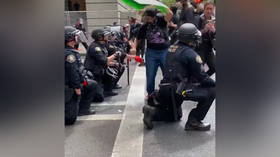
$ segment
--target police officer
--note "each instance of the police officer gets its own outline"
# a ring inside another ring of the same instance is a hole
[[[159,92],[152,95],[149,101],[148,99],[148,104],[143,107],[144,119],[143,118],[144,123],[148,129],[154,128],[153,127],[152,121],[157,120],[164,120],[172,118],[176,120],[180,119],[182,115],[181,104],[184,100],[190,100],[198,102],[197,107],[192,110],[189,115],[185,126],[185,130],[196,130],[205,131],[210,130],[210,124],[202,122],[213,102],[215,98],[215,83],[205,72],[202,68],[202,61],[199,55],[193,49],[198,46],[200,40],[201,34],[194,25],[190,23],[186,23],[181,26],[178,31],[178,37],[179,43],[171,46],[167,55],[166,62],[166,72],[162,81],[161,82]]]
[[[65,102],[65,124],[72,124],[76,121],[77,114],[81,116],[84,115],[94,114],[96,112],[90,108],[91,102],[95,94],[95,89],[98,84],[94,81],[88,78],[94,76],[88,71],[86,71],[81,61],[79,52],[73,47],[78,43],[77,39],[78,39],[79,30],[78,30],[71,26],[65,26],[64,32],[65,38],[65,97],[66,95]]]
[[[124,61],[124,59],[128,56],[126,52],[123,51],[126,51],[122,49],[117,47],[117,43],[116,38],[117,37],[115,32],[111,32],[111,37],[107,45],[108,54],[110,55],[114,54],[118,54],[115,60],[116,61],[116,65],[114,67],[110,67],[116,71],[116,75],[112,75],[112,80],[113,88],[115,89],[119,89],[123,88],[118,84],[118,82],[123,74],[125,70]],[[109,74],[110,76],[110,73]]]
[[[97,29],[93,31],[91,36],[94,40],[89,47],[88,50],[85,61],[85,67],[94,74],[95,78],[95,79],[98,83],[98,99],[102,99],[100,101],[104,101],[104,97],[103,93],[107,96],[113,96],[118,94],[112,91],[112,86],[110,80],[106,74],[105,72],[107,68],[111,66],[115,66],[115,64],[114,59],[118,56],[115,54],[111,54],[113,55],[108,56],[108,51],[106,47],[106,46],[110,32],[106,31],[103,29]]]

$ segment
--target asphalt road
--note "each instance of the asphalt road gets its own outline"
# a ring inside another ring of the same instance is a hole
[[[120,85],[124,87],[118,91],[119,95],[114,97],[106,98],[105,102],[97,104],[93,102],[92,106],[97,111],[96,115],[90,116],[80,117],[76,124],[65,128],[65,157],[150,157],[215,157],[215,102],[204,120],[212,124],[211,131],[205,132],[188,132],[184,131],[184,126],[189,112],[196,104],[196,103],[189,101],[184,102],[183,107],[184,116],[180,122],[173,123],[157,122],[153,130],[149,131],[144,129],[142,121],[143,116],[141,112],[141,109],[144,104],[145,92],[145,67],[140,67],[136,66],[136,63],[131,63],[130,73],[131,75],[130,79],[131,85],[127,86],[127,75],[126,71],[120,81]],[[156,80],[156,84],[158,84],[161,78],[161,72],[159,70]]]

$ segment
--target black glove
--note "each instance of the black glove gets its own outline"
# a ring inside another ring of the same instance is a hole
[[[82,72],[82,74],[87,80],[88,78],[93,79],[94,77],[94,75],[89,71],[84,69]]]
[[[87,75],[90,79],[94,79],[94,75],[92,74],[93,73],[87,70]]]

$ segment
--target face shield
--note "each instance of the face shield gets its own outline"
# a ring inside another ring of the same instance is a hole
[[[104,32],[104,36],[109,36],[111,33],[110,32],[105,30]]]
[[[202,43],[202,34],[198,29],[196,33],[195,32],[196,40],[196,41],[198,45]]]
[[[104,32],[104,36],[103,41],[107,42],[109,39],[110,34],[111,36],[111,32],[105,30]]]
[[[76,42],[81,43],[87,43],[88,41],[85,35],[82,31],[78,30],[74,31],[76,32],[72,32],[75,33]]]
[[[199,46],[202,42],[202,34],[198,29],[197,31],[194,35],[193,33],[192,41],[191,39],[189,45],[190,46],[194,48],[198,48]]]
[[[117,36],[116,32],[112,32],[110,36],[110,40],[115,41],[117,37]]]

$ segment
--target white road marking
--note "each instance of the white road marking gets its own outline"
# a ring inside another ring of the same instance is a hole
[[[143,135],[143,128],[144,128],[142,120],[143,116],[142,112],[142,108],[144,104],[144,99],[145,87],[146,83],[145,68],[143,67],[137,67],[134,75],[128,96],[127,103],[120,126],[116,139],[111,157],[142,157]]]
[[[105,101],[101,103],[92,103],[91,106],[125,106],[127,102],[125,101],[113,101],[115,102],[111,101]]]
[[[80,121],[95,120],[121,120],[122,118],[122,114],[104,114],[102,115],[94,115],[84,116],[78,117],[78,119],[76,120]]]

